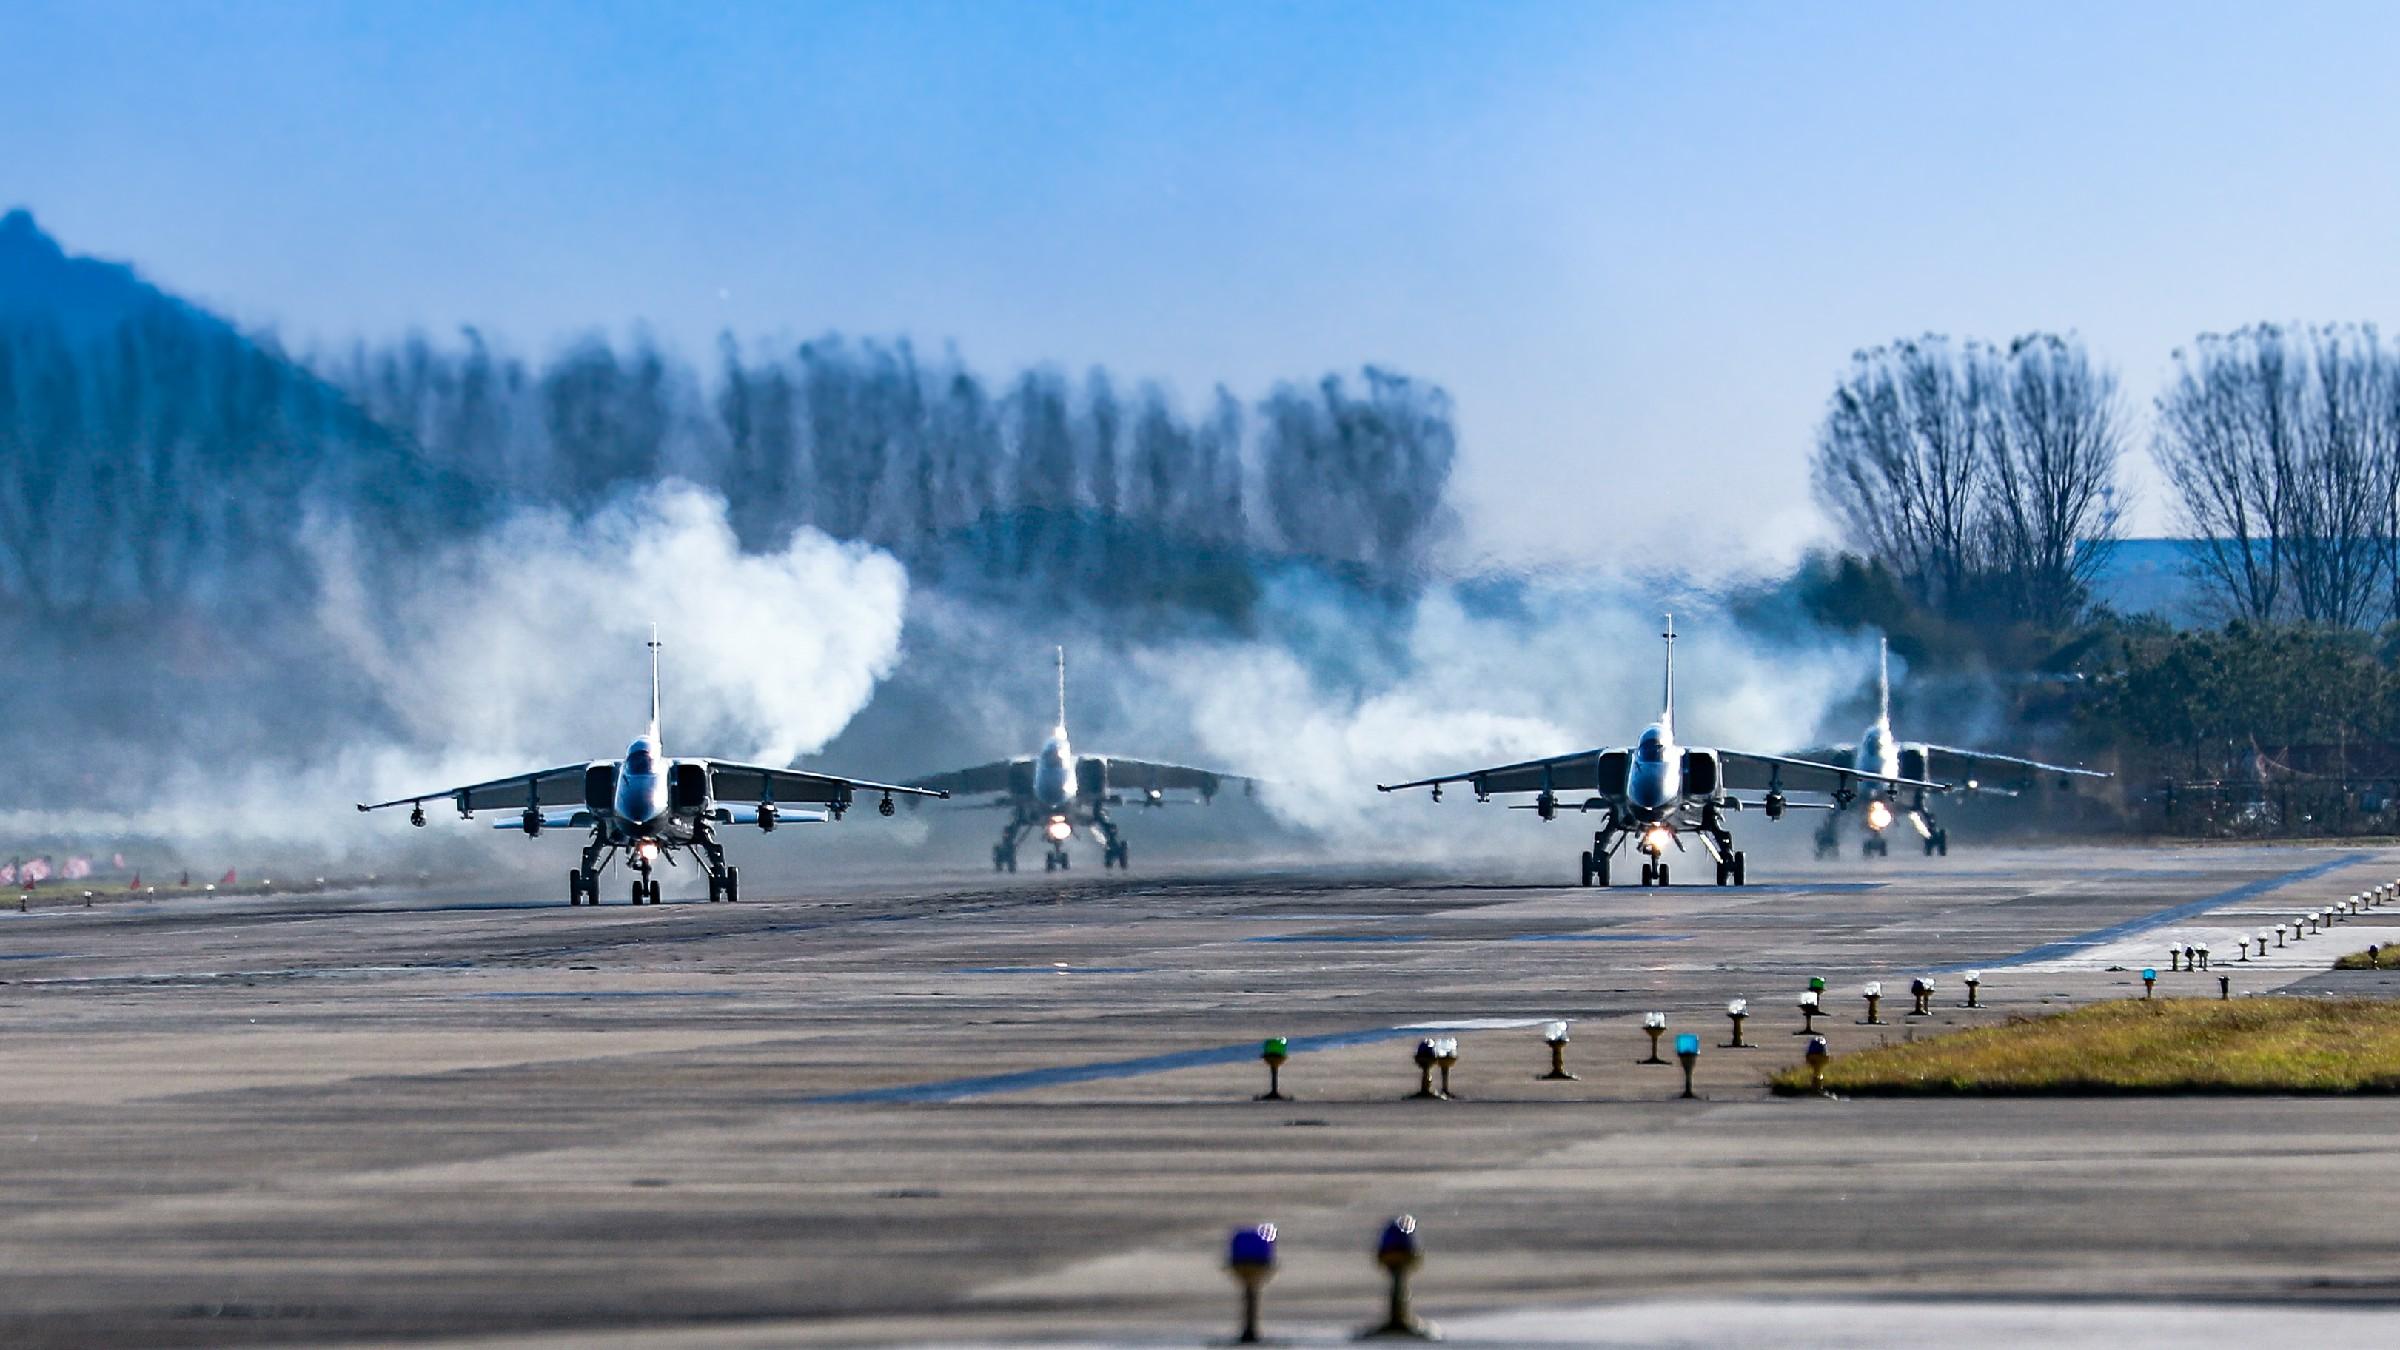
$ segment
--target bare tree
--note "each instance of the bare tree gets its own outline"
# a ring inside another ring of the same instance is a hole
[[[2355,627],[2371,616],[2392,563],[2400,436],[2394,356],[2371,326],[2333,326],[2296,330],[2259,324],[2228,335],[2205,335],[2176,356],[2177,376],[2160,401],[2154,455],[2175,491],[2201,574],[2235,615],[2262,622],[2290,615],[2308,623]]]
[[[1991,456],[1984,516],[1989,561],[2016,614],[2053,628],[2074,620],[2122,525],[2115,485],[2123,438],[2115,375],[2094,363],[2081,345],[2046,333],[2018,338],[2009,349]]]
[[[1927,604],[1955,604],[1964,598],[1980,566],[1978,516],[1992,464],[1986,441],[1996,433],[1997,403],[2003,381],[1997,354],[1980,342],[1955,346],[1945,337],[1932,335],[1856,354],[1818,434],[1813,470],[1816,492],[1856,550],[1889,566]]]

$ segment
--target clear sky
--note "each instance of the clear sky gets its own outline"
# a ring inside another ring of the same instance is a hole
[[[1783,556],[1823,528],[1807,496],[1806,453],[1831,384],[1854,349],[1926,330],[1999,339],[2034,327],[2077,331],[2120,370],[2137,417],[2188,337],[2261,319],[2379,319],[2400,303],[2400,7],[2244,4],[1020,4],[188,4],[0,1],[0,206],[26,205],[73,250],[134,261],[156,280],[296,342],[478,322],[536,355],[576,329],[644,320],[698,359],[717,330],[803,336],[829,329],[955,342],[987,373],[1042,359],[1254,395],[1276,379],[1379,361],[1443,382],[1458,399],[1470,546],[1507,562],[1604,561],[1617,545],[1691,563]],[[2141,463],[2137,526],[2167,523]]]

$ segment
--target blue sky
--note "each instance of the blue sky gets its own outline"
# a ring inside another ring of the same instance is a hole
[[[2258,319],[2381,319],[2400,301],[2398,9],[2371,6],[2087,5],[750,4],[746,5],[0,3],[0,206],[25,204],[72,249],[136,261],[155,279],[298,342],[477,322],[537,355],[577,329],[643,320],[697,358],[716,331],[804,336],[828,329],[952,341],[990,373],[1040,359],[1165,379],[1194,399],[1219,379],[1248,395],[1279,379],[1380,361],[1443,382],[1459,400],[1469,549],[1511,562],[1604,561],[1620,545],[1698,565],[1783,557],[1823,528],[1807,498],[1806,451],[1829,389],[1853,349],[1927,331],[1997,338],[2036,328],[2078,331],[2122,373],[2137,422],[2179,342]],[[2137,525],[2164,528],[2164,501],[2136,455]]]

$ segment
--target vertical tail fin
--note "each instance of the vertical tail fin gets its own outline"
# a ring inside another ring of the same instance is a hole
[[[1889,648],[1888,636],[1879,640],[1879,725],[1889,728],[1890,722]]]
[[[647,645],[650,655],[650,710],[648,732],[654,746],[661,749],[660,710],[659,654],[661,647],[657,634],[657,626],[653,624]]]
[[[1674,681],[1673,644],[1676,637],[1672,621],[1672,614],[1665,614],[1665,630],[1663,634],[1666,646],[1663,704],[1661,720],[1671,736],[1672,732],[1674,705]]]
[[[1066,710],[1066,683],[1064,649],[1062,644],[1055,648],[1057,677],[1057,720],[1056,725],[1058,734],[1064,736],[1067,721]]]

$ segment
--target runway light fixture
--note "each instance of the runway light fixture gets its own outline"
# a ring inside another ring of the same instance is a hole
[[[1563,1061],[1564,1052],[1569,1040],[1569,1023],[1563,1019],[1550,1021],[1545,1027],[1543,1038],[1552,1058],[1550,1072],[1540,1077],[1545,1080],[1575,1081],[1577,1076],[1566,1071]]]
[[[2198,967],[2201,971],[2210,969],[2210,947],[2204,943],[2195,947],[2198,958]]]
[[[1825,1067],[1830,1058],[1828,1043],[1823,1037],[1812,1037],[1807,1047],[1804,1057],[1811,1071],[1811,1091],[1822,1095],[1824,1091],[1823,1075]]]
[[[1918,1017],[1931,1016],[1930,1002],[1935,988],[1929,978],[1917,977],[1912,979],[1910,988],[1914,1005],[1909,1016]]]
[[[2286,924],[2278,923],[2273,926],[2276,947],[2281,948],[2287,945],[2285,940]]]
[[[1420,1085],[1417,1091],[1410,1095],[1410,1100],[1424,1099],[1435,1100],[1440,1099],[1433,1087],[1433,1072],[1439,1057],[1436,1040],[1422,1037],[1415,1048],[1413,1061],[1420,1071]]]
[[[1793,1034],[1800,1035],[1814,1035],[1813,1024],[1814,1019],[1821,1011],[1818,992],[1812,989],[1804,992],[1799,996],[1798,1007],[1804,1020],[1803,1028]]]
[[[1745,998],[1735,998],[1728,1002],[1726,1011],[1732,1026],[1732,1038],[1725,1048],[1748,1048],[1743,1036],[1744,1022],[1747,1016],[1747,1004]],[[1694,1039],[1688,1036],[1679,1037],[1678,1045],[1682,1044],[1683,1040]]]
[[[1882,988],[1880,981],[1869,981],[1864,986],[1862,992],[1867,1004],[1867,1015],[1864,1023],[1870,1025],[1882,1025],[1879,1010]]]
[[[2248,962],[2249,939],[2245,937],[2237,940],[2237,960],[2241,962]]]
[[[2179,970],[2182,949],[2170,943],[2169,949],[2170,961],[2170,970]]]
[[[1290,1097],[1280,1092],[1279,1079],[1280,1069],[1288,1057],[1288,1042],[1284,1036],[1272,1036],[1262,1042],[1261,1058],[1268,1068],[1270,1080],[1267,1092],[1253,1099],[1259,1101],[1290,1101]]]
[[[1963,978],[1967,991],[1966,1007],[1971,1008],[1979,1008],[1979,989],[1981,981],[1980,971],[1968,971]]]
[[[1693,1089],[1693,1076],[1700,1049],[1699,1037],[1691,1033],[1681,1033],[1677,1039],[1677,1056],[1683,1072],[1684,1084],[1681,1096],[1687,1099],[1695,1097]],[[1739,1044],[1739,1014],[1736,1014],[1736,1043]]]
[[[1444,1100],[1453,1099],[1450,1082],[1450,1074],[1459,1059],[1458,1043],[1455,1037],[1444,1037],[1437,1044],[1437,1062],[1440,1073],[1440,1095]]]
[[[1388,1312],[1383,1324],[1359,1332],[1359,1339],[1401,1338],[1440,1339],[1439,1331],[1413,1313],[1408,1280],[1423,1259],[1415,1219],[1407,1214],[1390,1219],[1379,1238],[1374,1259],[1389,1276]]]
[[[1234,1343],[1257,1344],[1262,1342],[1259,1324],[1261,1289],[1275,1274],[1277,1258],[1277,1229],[1271,1222],[1233,1230],[1228,1246],[1227,1268],[1241,1286],[1243,1294],[1242,1323]]]
[[[2230,995],[2230,976],[2219,975],[2220,1001],[2229,1001]]]
[[[1666,1013],[1659,1011],[1644,1013],[1643,1028],[1649,1039],[1649,1057],[1636,1062],[1644,1065],[1657,1064],[1662,1065],[1667,1062],[1659,1055],[1659,1043],[1668,1025]]]
[[[2141,972],[2141,978],[2145,988],[2145,999],[2151,999],[2157,977],[2157,973],[2154,968],[2144,968]]]

